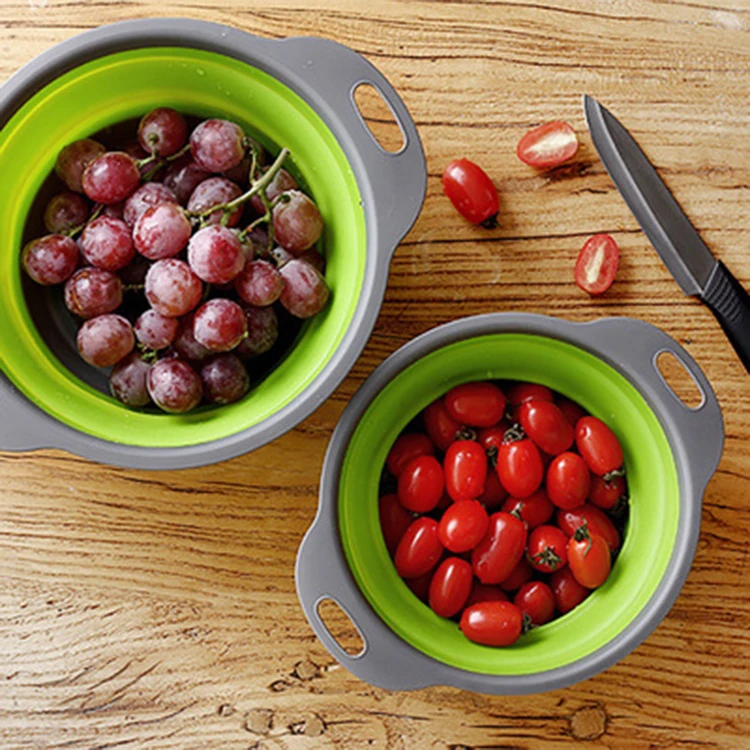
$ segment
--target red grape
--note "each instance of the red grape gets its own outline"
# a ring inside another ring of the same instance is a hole
[[[191,235],[192,227],[183,208],[174,203],[163,203],[147,209],[138,220],[133,231],[133,239],[136,249],[145,257],[152,260],[157,260],[175,256],[185,248]]]
[[[87,319],[113,312],[122,304],[123,289],[121,280],[115,274],[101,269],[86,267],[78,271],[67,281],[64,291],[65,304],[70,311],[81,318]]]
[[[85,223],[89,215],[89,207],[85,199],[75,192],[64,192],[54,196],[47,205],[44,214],[44,224],[49,232],[58,233],[70,230]]]
[[[113,218],[124,220],[124,203],[117,203],[105,206],[101,214]]]
[[[282,193],[289,199],[278,202],[273,210],[273,223],[276,241],[283,247],[294,254],[299,255],[317,242],[323,232],[323,220],[317,206],[307,195],[297,190],[293,190]]]
[[[29,276],[37,283],[46,286],[59,284],[67,280],[76,269],[79,257],[78,245],[71,238],[58,234],[51,234],[31,241],[24,246],[22,253],[22,263]]]
[[[186,144],[188,135],[185,121],[181,114],[172,109],[163,107],[152,110],[141,119],[138,129],[138,139],[141,147],[149,153],[154,153],[162,157],[171,156]]]
[[[77,193],[83,193],[82,180],[83,174],[88,164],[101,155],[105,153],[105,146],[91,139],[83,139],[72,143],[62,149],[58,155],[55,166],[55,171],[58,176],[67,186],[71,190]]]
[[[140,182],[140,173],[134,158],[123,152],[106,152],[88,164],[83,174],[82,185],[85,193],[92,200],[99,203],[108,204],[118,203],[125,200],[136,190]]]
[[[138,342],[149,349],[157,351],[164,349],[172,344],[178,332],[179,324],[177,319],[164,316],[155,310],[151,309],[144,312],[137,320],[134,327],[135,334]]]
[[[134,349],[135,341],[132,328],[128,320],[119,315],[105,314],[86,321],[80,329],[77,336],[78,350],[81,356],[88,364],[98,367],[108,367],[114,365],[128,355]]]
[[[80,240],[81,252],[88,263],[103,270],[114,271],[121,269],[130,263],[135,256],[135,252],[130,229],[124,221],[104,216],[100,216],[88,224],[84,230]]]
[[[319,271],[322,275],[325,274],[326,266],[326,260],[318,251],[313,248],[311,248],[303,252],[298,258],[309,263]]]
[[[246,260],[252,260],[257,256],[265,253],[268,243],[268,235],[266,230],[259,226],[252,229],[249,234],[245,235],[240,241]]]
[[[133,262],[118,272],[118,276],[125,285],[141,286],[145,284],[145,278],[151,264],[144,258],[137,255]]]
[[[245,154],[245,135],[242,129],[236,124],[227,120],[209,119],[199,124],[192,133],[190,139],[191,152],[194,160],[203,168],[211,172],[222,172],[230,169],[241,162]]]
[[[286,170],[281,167],[277,172],[266,187],[265,191],[269,201],[273,201],[279,195],[286,191],[298,189],[298,184],[295,178]],[[266,212],[260,195],[254,195],[250,200],[251,206],[260,216]]]
[[[228,170],[222,171],[222,176],[223,176],[240,185],[247,185],[249,181],[249,169],[251,165],[251,156],[246,154],[240,163]]]
[[[196,187],[202,182],[210,177],[211,173],[201,167],[187,155],[181,159],[171,164],[167,169],[163,184],[172,191],[180,204],[185,205]]]
[[[278,246],[270,250],[270,253],[276,263],[278,268],[280,268],[287,263],[297,257],[282,247]]]
[[[134,227],[138,220],[148,208],[164,203],[177,203],[177,199],[173,191],[161,183],[153,182],[149,182],[140,186],[126,201],[124,205],[123,219],[130,227]]]
[[[261,307],[268,306],[278,299],[284,286],[284,282],[277,268],[270,262],[263,260],[252,260],[246,263],[243,270],[235,281],[235,287],[241,299],[251,305]]]
[[[189,411],[199,404],[203,395],[203,389],[200,377],[187,363],[177,358],[160,359],[151,368],[147,377],[147,389],[154,403],[166,412],[175,413],[181,413]]]
[[[179,328],[177,336],[173,342],[174,348],[179,354],[187,360],[194,361],[201,361],[211,354],[210,350],[205,347],[197,341],[194,336],[194,312],[179,319]]]
[[[142,407],[148,404],[151,400],[147,390],[146,383],[148,373],[151,367],[149,363],[145,362],[137,352],[132,352],[114,366],[109,379],[109,386],[111,394],[125,405],[132,407]]]
[[[238,357],[232,354],[218,354],[202,366],[200,374],[203,384],[205,397],[208,402],[219,404],[229,404],[240,400],[248,392],[250,385],[250,380],[246,368]]]
[[[217,352],[223,352],[233,350],[247,334],[247,321],[243,309],[236,303],[224,298],[217,298],[204,303],[195,313],[193,332],[196,341],[212,351]]]
[[[189,312],[199,304],[203,291],[203,284],[185,261],[172,258],[160,260],[153,264],[146,275],[145,286],[146,297],[153,308],[158,312],[167,317],[179,317]]]
[[[237,354],[245,359],[260,355],[271,349],[277,340],[279,336],[277,315],[273,307],[257,307],[245,306],[244,310],[247,323],[247,337],[243,339],[237,348]]]
[[[295,259],[283,265],[279,272],[285,283],[279,299],[282,304],[293,316],[304,319],[314,316],[323,309],[328,301],[330,294],[324,278],[312,265],[300,259]]]
[[[245,260],[240,243],[235,234],[228,228],[218,225],[214,225],[199,230],[190,240],[188,246],[188,259],[190,266],[198,277],[209,284],[225,284],[234,280],[243,269]]]
[[[223,177],[210,177],[199,184],[192,193],[187,204],[187,209],[194,215],[200,215],[215,206],[228,203],[241,195],[242,191],[235,183]],[[244,206],[240,205],[230,213],[225,225],[231,227],[237,226],[242,216]],[[221,223],[224,211],[218,210],[203,218],[205,224],[217,224]]]

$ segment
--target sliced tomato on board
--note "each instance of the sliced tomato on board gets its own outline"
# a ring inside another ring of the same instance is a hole
[[[577,260],[574,271],[576,284],[584,291],[591,295],[599,295],[607,291],[614,281],[619,261],[619,249],[615,241],[609,234],[597,234],[590,238],[584,245]]]
[[[568,123],[561,121],[553,121],[531,130],[522,137],[517,146],[517,155],[520,160],[533,167],[540,168],[550,168],[560,165],[576,154],[578,147],[578,141],[575,131]]]

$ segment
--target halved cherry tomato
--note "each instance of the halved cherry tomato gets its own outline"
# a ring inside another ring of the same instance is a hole
[[[544,469],[541,456],[537,447],[531,440],[525,438],[517,441],[503,443],[498,450],[496,470],[501,483],[510,495],[521,498],[527,497],[534,493],[540,486],[544,477]]]
[[[544,489],[539,489],[531,495],[525,498],[510,497],[506,500],[501,509],[509,513],[518,512],[530,531],[550,520],[555,512],[555,507],[550,501]]]
[[[590,590],[581,585],[575,578],[569,566],[566,566],[554,572],[550,578],[550,586],[554,594],[557,609],[563,614],[567,613],[573,609],[586,599],[590,592]]]
[[[447,165],[442,178],[444,191],[455,207],[464,218],[475,224],[480,224],[486,228],[491,229],[497,227],[497,215],[499,211],[499,199],[497,190],[488,175],[477,164],[463,158],[452,161]]]
[[[605,510],[613,508],[621,498],[625,496],[626,492],[626,483],[624,477],[620,476],[613,477],[611,480],[606,480],[602,477],[594,475],[592,479],[591,489],[589,495],[588,501],[592,504]]]
[[[439,539],[438,524],[435,520],[427,517],[421,517],[412,522],[399,543],[394,560],[396,569],[402,578],[417,578],[425,574],[435,566],[443,553],[443,547]]]
[[[526,133],[520,140],[517,147],[517,155],[520,160],[533,167],[540,168],[550,168],[560,165],[576,154],[578,147],[578,141],[575,131],[568,123],[561,121],[553,121],[540,126]]]
[[[589,532],[603,537],[613,552],[620,547],[620,535],[613,523],[605,513],[597,507],[586,504],[570,510],[558,510],[556,517],[557,525],[564,533],[570,537],[574,535],[577,529],[586,524]]]
[[[496,586],[490,586],[475,581],[471,592],[465,606],[468,607],[479,602],[492,601],[509,601],[508,595],[502,590]]]
[[[506,498],[508,494],[500,482],[499,478],[495,470],[488,470],[485,482],[485,490],[477,499],[488,509],[492,509],[501,505]]]
[[[545,453],[555,456],[569,449],[573,444],[575,437],[575,431],[559,408],[553,403],[545,401],[532,400],[524,403],[519,407],[519,421],[527,436]]]
[[[477,500],[465,500],[452,504],[444,513],[439,524],[439,538],[444,547],[452,552],[458,553],[472,550],[484,537],[488,529],[489,521],[487,513],[483,506]]]
[[[579,420],[585,416],[587,416],[587,412],[580,406],[571,400],[563,398],[556,402],[557,406],[563,413],[570,424],[575,428]]]
[[[417,598],[426,603],[428,602],[429,590],[433,574],[431,570],[426,573],[416,578],[405,579],[404,581],[407,586]]]
[[[473,642],[489,646],[509,646],[516,642],[522,633],[523,623],[523,616],[521,610],[515,605],[509,602],[493,601],[487,601],[478,603],[466,608],[462,613],[459,627],[466,637]]]
[[[473,580],[473,573],[471,565],[465,560],[457,557],[451,557],[444,560],[438,567],[433,576],[429,589],[429,605],[436,614],[448,618],[458,613],[464,606],[471,592]]]
[[[623,463],[623,452],[619,441],[610,428],[602,421],[595,417],[587,416],[580,420],[576,427],[576,444],[581,455],[593,473],[602,476],[621,467]]]
[[[614,239],[609,234],[596,234],[586,242],[581,250],[575,265],[574,274],[576,284],[584,291],[593,296],[600,295],[607,291],[615,279],[619,261],[619,249]]]
[[[591,484],[591,475],[588,467],[582,457],[572,452],[565,452],[556,457],[548,467],[546,486],[549,498],[553,504],[559,508],[570,509],[582,504],[588,496]]]
[[[447,449],[443,463],[445,479],[445,489],[454,501],[474,499],[480,496],[484,491],[487,472],[487,456],[485,450],[477,442],[470,440],[462,440],[452,443]]]
[[[433,455],[435,451],[435,447],[429,437],[422,433],[408,433],[399,436],[394,443],[386,459],[386,465],[388,469],[395,477],[399,476],[407,464],[413,459],[423,455]]]
[[[568,550],[569,566],[576,580],[583,586],[590,589],[596,588],[604,583],[608,577],[611,569],[611,553],[607,542],[597,534],[590,534],[585,527],[581,527],[569,541]]]
[[[527,535],[525,524],[514,516],[503,512],[498,512],[490,515],[488,528],[484,537],[474,549],[472,555],[472,566],[477,577],[483,584],[496,584],[505,580],[513,570],[522,556],[526,545]]]
[[[532,581],[525,584],[519,589],[514,598],[514,602],[535,626],[541,626],[552,619],[555,609],[555,597],[550,587],[542,581]]]
[[[389,553],[393,556],[401,539],[414,519],[410,514],[401,504],[396,494],[386,494],[379,499],[379,515],[383,536]]]
[[[411,460],[402,471],[398,479],[398,496],[402,505],[409,510],[420,513],[428,512],[434,509],[442,497],[444,488],[444,472],[439,462],[434,456],[424,455]]]
[[[429,405],[423,412],[423,419],[426,431],[432,441],[439,450],[444,452],[455,439],[464,427],[451,417],[446,408],[442,397]]]
[[[532,400],[553,402],[553,396],[552,391],[547,387],[539,384],[529,383],[521,383],[512,387],[507,393],[508,402],[511,407],[515,407]]]
[[[531,580],[533,576],[533,569],[523,555],[508,577],[503,580],[499,585],[502,590],[507,591],[514,591],[524,584]]]
[[[564,566],[567,562],[568,537],[557,527],[549,525],[543,525],[534,529],[529,536],[527,550],[527,556],[532,568],[544,573],[550,573]]]
[[[445,396],[445,405],[452,418],[458,422],[474,427],[490,427],[497,424],[504,416],[506,403],[506,399],[501,389],[489,382],[472,382],[462,384],[451,389]]]

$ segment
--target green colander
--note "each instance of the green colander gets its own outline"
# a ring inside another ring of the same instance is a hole
[[[522,694],[559,688],[595,675],[629,653],[658,625],[676,598],[689,571],[698,540],[703,492],[718,463],[723,449],[723,421],[712,387],[688,353],[664,332],[642,321],[624,318],[577,324],[549,317],[525,314],[494,314],[460,320],[434,329],[404,346],[381,365],[363,385],[347,407],[331,439],[322,473],[318,515],[300,547],[297,563],[297,587],[303,608],[318,637],[338,660],[357,676],[379,687],[407,690],[441,683],[485,693]],[[414,596],[398,576],[386,549],[378,518],[378,490],[381,471],[392,442],[417,413],[456,384],[479,379],[504,379],[537,382],[559,391],[608,423],[623,444],[630,494],[630,515],[623,546],[610,578],[575,610],[527,635],[510,648],[496,649],[474,644],[463,637],[456,623],[439,617]],[[361,654],[349,656],[325,627],[317,609],[326,598],[337,602],[357,626],[365,645]],[[661,352],[671,352],[684,364],[702,394],[702,404],[691,410],[671,390],[655,364]]]
[[[366,342],[381,306],[392,252],[419,214],[425,191],[427,167],[415,125],[392,86],[368,61],[342,45],[319,38],[262,39],[225,26],[185,19],[151,19],[114,24],[90,31],[52,48],[15,74],[0,89],[0,301],[0,450],[21,450],[55,447],[108,463],[141,468],[180,468],[218,461],[252,450],[296,426],[328,397],[351,368]],[[155,106],[169,106],[197,117],[218,116],[235,120],[272,150],[286,145],[292,153],[294,167],[317,201],[326,222],[324,243],[332,301],[323,313],[306,323],[287,357],[242,401],[227,407],[207,407],[179,416],[129,410],[108,396],[106,375],[82,363],[75,350],[75,323],[61,304],[59,291],[37,287],[21,276],[19,258],[26,217],[62,146],[119,122],[136,118]],[[387,102],[402,131],[405,146],[395,154],[384,151],[372,136],[354,102],[354,90],[361,84],[372,84]]]

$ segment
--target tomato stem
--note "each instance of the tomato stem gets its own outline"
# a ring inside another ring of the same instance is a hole
[[[479,223],[484,228],[490,230],[497,228],[498,224],[497,218],[498,214],[496,213]]]
[[[542,551],[532,556],[532,561],[538,564],[543,564],[549,566],[554,572],[563,560],[556,553],[553,548],[546,546]]]
[[[526,436],[524,431],[520,424],[514,424],[504,432],[503,443],[510,443],[523,440]]]
[[[576,542],[577,541],[587,540],[587,545],[583,555],[585,557],[587,556],[592,546],[591,536],[588,529],[586,520],[574,533],[573,538]]]
[[[604,480],[606,484],[611,485],[614,479],[618,477],[623,477],[627,474],[623,465],[619,468],[611,471],[603,475],[602,479]]]
[[[523,614],[522,633],[525,634],[529,632],[537,627],[536,625],[528,614],[524,612]]]

